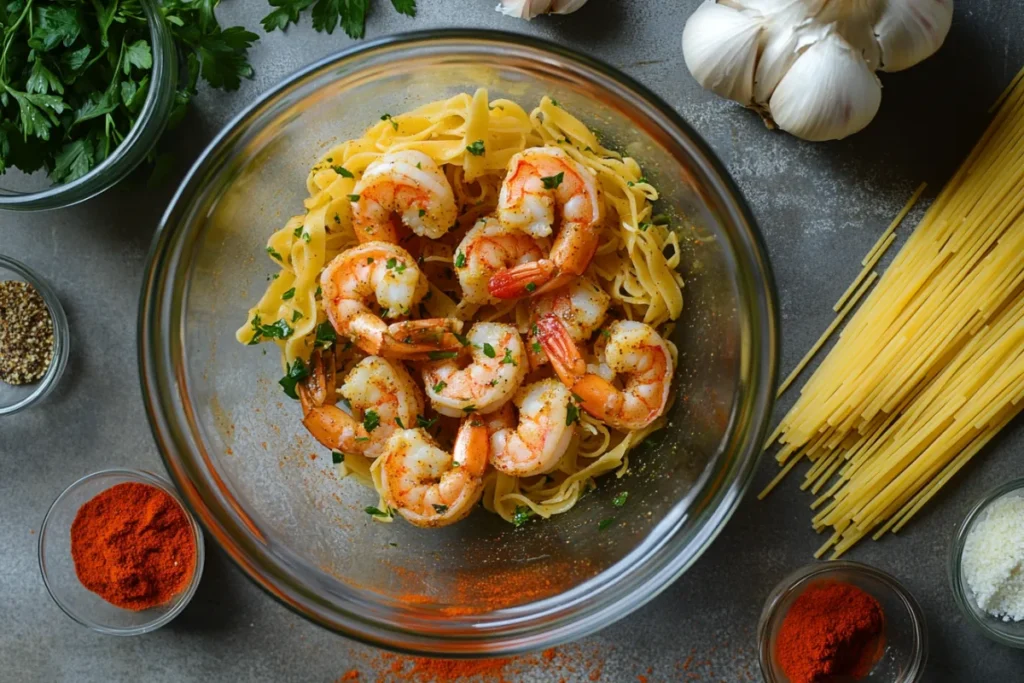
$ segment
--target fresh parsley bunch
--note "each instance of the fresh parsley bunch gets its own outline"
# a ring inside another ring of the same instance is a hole
[[[331,34],[338,25],[352,38],[362,38],[365,33],[365,22],[370,9],[370,0],[268,0],[269,4],[276,8],[261,21],[267,33],[276,29],[284,31],[291,23],[298,23],[301,12],[312,6],[312,24],[315,31]],[[407,16],[414,17],[416,13],[416,0],[390,0],[396,11]]]
[[[54,183],[67,183],[84,175],[107,158],[123,140],[137,119],[151,84],[152,53],[149,28],[139,0],[12,0],[0,3],[1,50],[0,55],[0,174],[13,166],[28,174],[44,167]],[[183,64],[170,123],[180,122],[195,92],[200,76],[212,86],[230,90],[254,74],[246,52],[259,37],[241,27],[221,28],[213,12],[220,0],[166,0],[161,7]]]

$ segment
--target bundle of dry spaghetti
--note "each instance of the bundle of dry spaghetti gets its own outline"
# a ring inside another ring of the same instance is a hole
[[[802,487],[820,495],[813,504],[815,529],[833,532],[816,556],[832,548],[836,558],[865,536],[899,531],[996,433],[1024,408],[1024,70],[1007,91],[988,130],[940,194],[842,334],[769,441],[782,444],[776,457],[786,472],[806,456],[812,464]],[[891,236],[884,235],[877,248],[891,244]],[[870,277],[857,292],[863,295],[872,281]]]

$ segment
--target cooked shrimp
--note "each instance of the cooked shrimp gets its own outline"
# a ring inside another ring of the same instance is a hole
[[[442,415],[459,417],[474,411],[485,414],[495,411],[515,394],[527,372],[527,361],[524,343],[515,326],[499,323],[475,323],[466,338],[471,346],[471,359],[468,365],[459,362],[458,357],[425,364],[422,372],[427,394],[435,410]]]
[[[412,524],[422,527],[437,527],[449,525],[466,517],[479,500],[484,488],[483,478],[488,463],[488,430],[476,414],[464,418],[457,435],[452,453],[444,452],[424,429],[397,430],[388,440],[383,456],[381,483],[381,494],[386,503]]]
[[[560,319],[574,342],[583,342],[589,339],[604,321],[610,304],[610,296],[592,280],[586,277],[581,277],[566,287],[538,298],[532,303],[533,319],[536,320],[548,314],[554,314]],[[532,326],[527,340],[531,367],[536,368],[549,362],[547,356],[537,338],[537,329]]]
[[[556,380],[548,378],[523,387],[515,396],[514,403],[518,410],[517,421],[510,404],[505,404],[501,412],[491,419],[490,456],[491,464],[500,471],[513,476],[524,477],[547,473],[554,469],[568,448],[575,430],[574,425],[568,424],[568,406],[573,399],[570,390]]]
[[[427,281],[408,252],[396,245],[383,242],[369,242],[344,251],[330,262],[320,276],[324,306],[328,317],[338,333],[350,339],[367,354],[406,359],[427,359],[431,353],[461,347],[456,334],[462,329],[461,321],[450,319],[429,319],[399,322],[388,325],[382,318],[408,315],[429,289]],[[373,301],[383,308],[380,315],[373,312],[368,304]]]
[[[489,291],[495,297],[506,299],[542,294],[562,287],[584,272],[592,259],[599,243],[599,229],[604,217],[604,202],[597,179],[590,171],[575,161],[563,150],[553,147],[527,149],[512,158],[499,196],[498,217],[505,226],[521,230],[534,237],[543,237],[551,234],[558,214],[561,218],[557,236],[548,257],[502,270],[493,276],[489,284]]]
[[[487,287],[492,276],[501,270],[544,258],[548,250],[547,240],[534,238],[518,229],[507,227],[492,216],[479,220],[463,239],[456,250],[455,269],[466,301],[479,304],[497,303],[501,300],[491,295]]]
[[[567,329],[555,315],[547,315],[538,320],[540,342],[550,358],[555,372],[566,386],[581,399],[581,407],[594,417],[617,429],[634,430],[645,427],[662,415],[667,406],[673,369],[673,360],[667,343],[650,325],[633,321],[617,321],[608,328],[609,335],[604,351],[604,365],[618,375],[625,375],[625,385],[621,390],[605,377],[590,371]]]
[[[386,154],[369,164],[353,191],[357,197],[352,203],[353,229],[360,242],[379,241],[397,243],[399,239],[395,216],[416,234],[434,239],[440,238],[455,224],[458,213],[454,193],[444,173],[429,155],[413,150],[403,150]]]
[[[347,375],[341,387],[341,394],[349,403],[352,413],[346,412],[333,403],[337,402],[333,390],[333,362],[324,376],[331,375],[326,385],[316,378],[321,374],[315,369],[308,380],[299,388],[304,414],[303,423],[316,440],[328,448],[346,453],[358,453],[374,459],[382,453],[389,437],[403,425],[414,425],[424,410],[424,400],[420,389],[401,363],[370,355],[357,363]],[[315,358],[311,363],[319,366]]]

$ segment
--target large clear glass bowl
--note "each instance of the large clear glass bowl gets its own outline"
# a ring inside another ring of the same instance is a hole
[[[720,164],[691,128],[645,88],[605,65],[543,42],[501,33],[445,31],[391,37],[317,62],[274,88],[226,127],[197,162],[174,198],[155,239],[144,285],[140,318],[140,364],[148,415],[169,471],[210,536],[260,585],[285,604],[323,626],[382,647],[443,656],[483,656],[535,650],[584,636],[639,608],[685,571],[723,528],[749,483],[772,403],[778,348],[777,304],[768,260],[749,210]],[[358,135],[386,112],[404,112],[420,104],[481,86],[530,108],[547,94],[602,134],[607,145],[634,155],[663,196],[658,211],[673,215],[683,240],[686,307],[673,337],[682,353],[675,381],[678,394],[668,428],[630,456],[631,472],[621,480],[609,475],[569,513],[515,528],[482,511],[449,528],[425,531],[402,522],[379,524],[363,511],[377,496],[351,478],[338,482],[329,458],[299,424],[299,407],[280,392],[277,353],[239,345],[233,337],[272,271],[264,250],[267,237],[302,207],[307,171],[329,145]],[[622,491],[630,492],[625,506],[616,509],[611,500]]]

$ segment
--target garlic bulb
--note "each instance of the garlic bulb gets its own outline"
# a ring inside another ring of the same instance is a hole
[[[574,12],[583,6],[587,0],[502,0],[496,9],[504,14],[528,20],[536,16],[547,13],[560,14],[568,14]]]
[[[684,26],[682,42],[686,65],[700,84],[718,94],[760,111],[769,123],[807,140],[841,139],[866,127],[880,107],[881,87],[874,71],[898,71],[914,65],[934,53],[945,39],[952,21],[952,0],[705,0]]]

